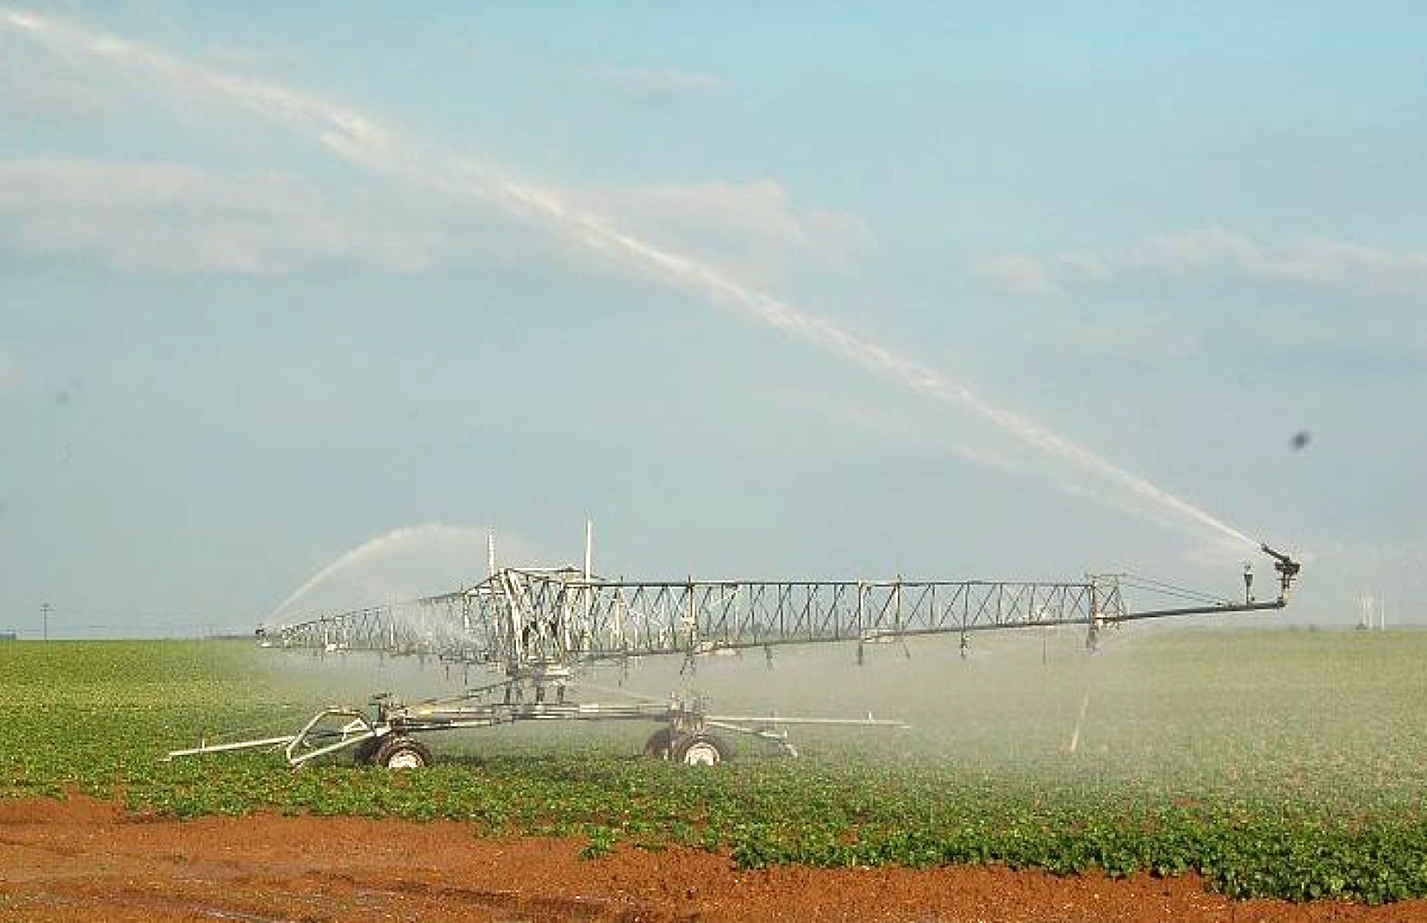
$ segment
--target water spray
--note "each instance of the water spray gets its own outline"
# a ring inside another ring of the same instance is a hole
[[[1087,688],[1083,696],[1074,726],[1072,735],[1068,745],[1068,753],[1073,755],[1077,752],[1085,719],[1087,715],[1090,699],[1090,692]]]
[[[462,534],[471,531],[464,527],[435,523],[396,528],[360,544],[346,552],[314,574],[273,609],[264,620],[264,624],[271,624],[296,601],[337,573],[387,552],[397,546],[421,539],[444,535]]]
[[[811,344],[939,402],[980,417],[1029,446],[1093,474],[1144,500],[1236,541],[1258,548],[1260,543],[1210,513],[1014,411],[986,400],[967,386],[823,318],[805,312],[769,294],[740,284],[699,259],[657,246],[614,227],[603,218],[580,209],[554,191],[514,180],[474,159],[428,144],[353,110],[273,83],[232,76],[143,46],[74,28],[34,14],[0,10],[0,26],[22,32],[51,47],[82,54],[117,67],[147,72],[183,94],[204,93],[243,107],[312,139],[354,165],[448,195],[494,205],[526,221],[543,226],[556,237],[680,290],[690,292]]]

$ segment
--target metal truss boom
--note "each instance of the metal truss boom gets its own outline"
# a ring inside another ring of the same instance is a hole
[[[262,631],[265,642],[288,647],[432,655],[453,661],[504,665],[512,675],[531,668],[570,667],[582,662],[646,655],[693,654],[781,645],[852,641],[865,642],[920,635],[959,634],[994,629],[1084,624],[1092,635],[1108,624],[1189,614],[1243,612],[1285,607],[1287,583],[1278,599],[1266,602],[1214,602],[1171,609],[1127,611],[1117,577],[1092,577],[1080,582],[944,581],[771,581],[759,580],[611,581],[587,576],[580,570],[503,568],[469,589],[401,603],[370,607]]]
[[[1299,564],[1265,546],[1281,579],[1278,599],[1256,603],[1248,570],[1243,603],[1223,601],[1155,581],[1125,579],[1123,583],[1193,602],[1173,608],[1131,611],[1126,608],[1121,577],[1089,577],[1080,582],[934,581],[766,581],[762,580],[608,581],[589,574],[589,535],[584,569],[492,568],[488,578],[464,590],[396,604],[370,607],[258,631],[263,644],[310,649],[428,655],[505,669],[505,679],[452,696],[405,705],[383,694],[373,698],[371,710],[338,705],[321,710],[294,734],[169,751],[168,758],[250,749],[281,748],[293,767],[349,749],[357,762],[400,769],[429,764],[432,755],[413,735],[529,721],[644,721],[664,725],[646,742],[645,753],[693,765],[714,765],[728,754],[712,730],[749,734],[795,756],[785,725],[802,723],[889,728],[906,727],[902,721],[881,719],[755,717],[711,714],[703,698],[672,695],[669,701],[602,702],[581,697],[574,675],[581,665],[651,655],[712,653],[778,645],[847,642],[868,643],[920,635],[960,634],[963,642],[974,631],[1064,625],[1085,625],[1090,646],[1102,628],[1127,621],[1206,613],[1244,612],[1283,608]]]

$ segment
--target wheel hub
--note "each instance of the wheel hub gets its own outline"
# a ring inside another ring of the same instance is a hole
[[[684,762],[688,765],[714,766],[720,761],[720,756],[716,748],[711,743],[699,742],[690,746],[684,754]]]

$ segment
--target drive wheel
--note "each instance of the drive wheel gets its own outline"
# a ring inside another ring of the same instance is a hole
[[[697,733],[680,738],[674,742],[671,754],[671,760],[690,766],[715,766],[729,759],[731,754],[726,744],[715,736],[705,733]]]
[[[386,738],[375,751],[373,762],[376,766],[391,770],[410,770],[419,769],[431,765],[433,759],[430,750],[423,744],[413,738],[393,735]]]
[[[644,752],[647,757],[663,760],[668,760],[671,754],[673,735],[670,728],[666,727],[657,730],[650,736],[645,745]]]

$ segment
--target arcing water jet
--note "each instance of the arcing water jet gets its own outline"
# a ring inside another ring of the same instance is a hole
[[[271,624],[296,601],[334,575],[365,561],[369,561],[399,546],[423,539],[445,536],[485,537],[487,533],[479,530],[439,523],[428,523],[419,525],[396,528],[352,548],[314,574],[272,610],[264,620],[264,624]]]
[[[542,225],[558,237],[683,291],[692,292],[841,357],[948,406],[970,412],[1034,448],[1095,475],[1136,497],[1256,549],[1259,544],[1242,532],[1187,501],[1016,412],[986,400],[965,385],[764,292],[744,286],[697,259],[655,245],[617,229],[600,217],[577,208],[554,191],[512,180],[480,162],[441,148],[416,143],[415,139],[351,109],[271,83],[236,77],[142,46],[74,28],[34,14],[0,11],[0,24],[54,47],[116,66],[146,72],[185,94],[201,92],[229,101],[313,139],[350,163],[454,196],[494,204],[519,217]]]

